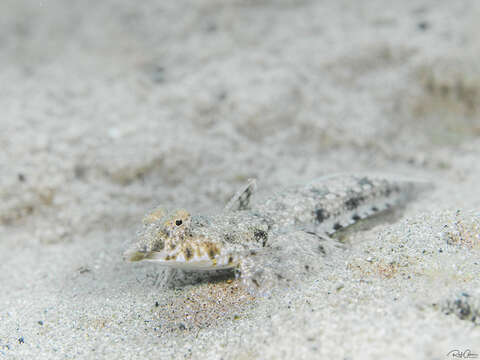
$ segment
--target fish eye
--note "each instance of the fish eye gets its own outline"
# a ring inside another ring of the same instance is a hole
[[[177,220],[176,219],[175,224],[178,226],[182,225],[182,220]]]

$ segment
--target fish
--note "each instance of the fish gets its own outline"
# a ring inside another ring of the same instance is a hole
[[[404,205],[422,191],[433,187],[432,182],[380,175],[336,174],[317,179],[306,184],[287,187],[261,202],[253,202],[252,198],[256,188],[256,180],[250,179],[231,199],[220,213],[213,215],[193,215],[184,209],[169,210],[161,206],[148,213],[143,220],[143,224],[135,242],[124,254],[125,259],[132,262],[143,261],[153,262],[161,266],[188,271],[209,271],[233,269],[249,292],[256,293],[266,279],[283,278],[281,267],[294,256],[291,243],[295,241],[295,236],[286,246],[284,234],[298,234],[298,232],[314,235],[311,241],[316,242],[315,237],[330,239],[333,234],[358,222],[384,212]],[[311,266],[305,263],[305,268]]]

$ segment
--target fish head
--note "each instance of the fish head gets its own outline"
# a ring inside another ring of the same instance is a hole
[[[145,216],[142,229],[139,233],[137,242],[124,255],[128,261],[151,261],[160,265],[188,270],[213,270],[234,267],[234,258],[225,254],[222,250],[222,244],[220,240],[197,232],[193,229],[202,225],[192,223],[192,218],[189,212],[183,209],[170,212],[162,208],[158,208]]]

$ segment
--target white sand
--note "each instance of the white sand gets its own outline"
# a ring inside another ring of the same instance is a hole
[[[274,0],[129,1],[3,0],[0,4],[0,195],[0,359],[130,358],[261,359],[444,359],[452,348],[480,353],[480,214],[480,122],[480,3],[476,1],[314,1]],[[164,273],[153,264],[125,264],[120,255],[134,235],[143,213],[159,203],[196,212],[218,212],[232,193],[250,177],[259,178],[259,197],[289,185],[339,171],[395,173],[434,180],[437,189],[409,205],[400,217],[365,230],[347,233],[348,250],[330,250],[312,275],[291,289],[280,289],[270,298],[252,299],[231,282],[205,283],[170,290],[158,286]]]

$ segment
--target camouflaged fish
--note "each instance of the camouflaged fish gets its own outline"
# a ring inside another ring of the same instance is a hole
[[[427,183],[405,180],[392,180],[379,176],[364,176],[339,174],[318,179],[306,185],[288,188],[261,203],[251,204],[251,197],[255,188],[255,180],[250,180],[230,201],[222,213],[212,216],[192,215],[185,210],[168,211],[160,207],[148,214],[143,220],[143,229],[139,232],[138,240],[132,248],[124,254],[129,261],[151,261],[160,265],[185,270],[216,270],[233,268],[249,290],[254,290],[262,284],[274,262],[278,268],[286,263],[277,255],[287,248],[281,234],[301,231],[321,237],[326,238],[339,230],[378,213],[403,204],[420,189],[428,187]],[[274,277],[281,278],[281,274],[277,271]],[[283,253],[283,257],[292,257],[287,253]]]

